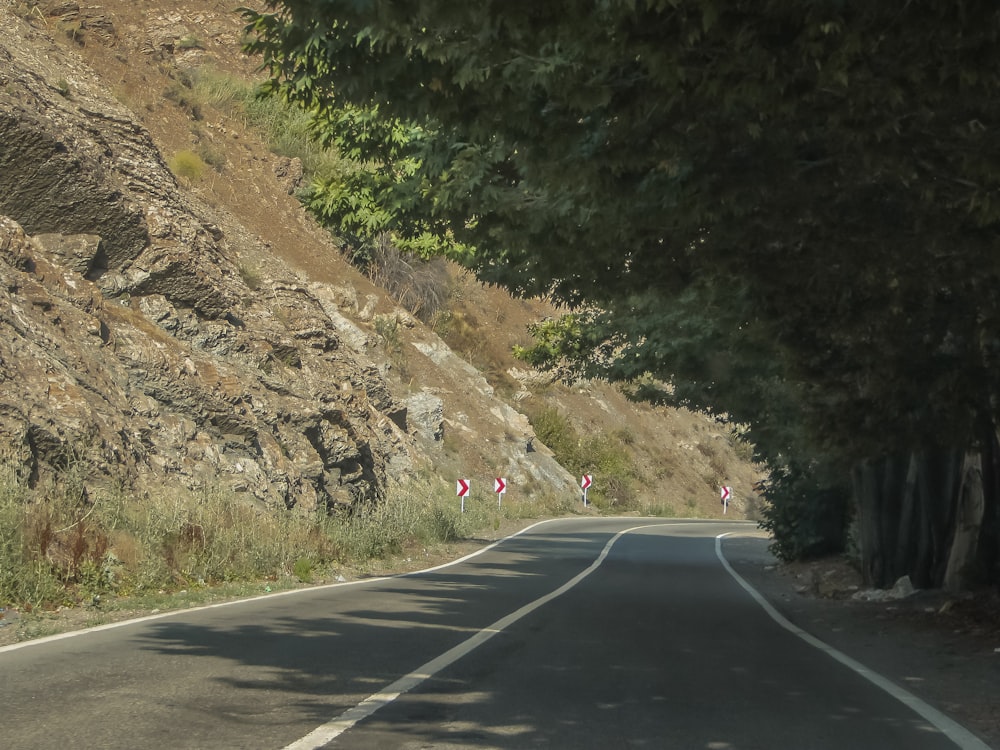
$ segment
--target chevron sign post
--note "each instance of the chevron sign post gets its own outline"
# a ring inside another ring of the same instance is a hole
[[[721,489],[721,502],[723,506],[723,511],[725,515],[728,509],[728,505],[730,501],[732,494],[732,488],[724,485]]]
[[[585,507],[588,505],[587,492],[592,483],[592,475],[584,474],[581,480],[581,486],[583,493],[583,503]]]
[[[469,495],[470,489],[470,481],[467,479],[459,479],[457,482],[457,494],[461,499],[461,512],[464,513],[465,509],[465,498]]]
[[[498,496],[498,508],[501,506],[503,494],[506,492],[506,478],[495,478],[495,486],[494,490]]]

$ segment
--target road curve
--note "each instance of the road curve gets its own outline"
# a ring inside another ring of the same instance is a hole
[[[440,569],[352,585],[321,587],[219,607],[194,610],[0,650],[0,701],[4,745],[36,748],[440,748],[706,748],[716,750],[763,748],[986,748],[970,735],[949,736],[929,718],[774,620],[728,570],[716,553],[717,535],[754,529],[739,523],[622,519],[563,519],[539,524],[474,556]]]

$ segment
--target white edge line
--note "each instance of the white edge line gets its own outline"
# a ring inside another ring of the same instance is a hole
[[[318,727],[300,739],[286,746],[281,750],[317,750],[380,709],[485,643],[508,627],[540,607],[570,590],[592,573],[604,562],[612,547],[623,535],[639,530],[669,524],[663,522],[637,526],[619,531],[607,542],[601,552],[589,566],[558,588],[508,614],[464,641],[375,693],[328,722]]]
[[[716,554],[725,569],[777,624],[856,673],[908,707],[934,726],[963,750],[990,750],[989,746],[967,729],[905,689],[792,623],[779,612],[757,590],[735,571],[722,553],[722,539],[732,534],[729,532],[716,536],[715,544]]]

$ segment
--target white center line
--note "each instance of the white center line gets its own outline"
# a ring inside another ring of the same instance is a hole
[[[557,589],[521,607],[478,632],[473,636],[375,693],[330,721],[320,726],[302,738],[286,746],[283,750],[317,750],[377,711],[471,652],[525,616],[573,588],[593,572],[604,562],[612,547],[620,537],[628,533],[665,524],[659,523],[638,526],[620,531],[611,538],[591,565]]]

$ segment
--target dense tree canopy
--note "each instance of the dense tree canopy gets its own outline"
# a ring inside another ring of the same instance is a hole
[[[586,0],[450,2],[443,0],[274,0],[265,13],[245,12],[272,78],[268,88],[314,111],[318,136],[375,167],[364,201],[379,210],[377,226],[421,247],[450,252],[486,279],[526,294],[546,293],[575,309],[572,324],[553,329],[535,357],[566,357],[582,371],[631,382],[648,375],[673,383],[675,398],[747,422],[764,458],[799,489],[797,506],[823,503],[853,487],[873,560],[866,570],[877,582],[914,568],[913,559],[936,545],[925,576],[940,582],[947,566],[975,564],[1000,579],[995,459],[1000,343],[1000,8],[991,2],[820,0]],[[970,502],[965,480],[933,482],[931,469],[968,453],[983,489]],[[941,560],[963,535],[954,525],[969,501],[978,518],[967,560]],[[319,186],[314,204],[331,221],[343,208],[344,188]],[[901,523],[924,528],[910,557],[887,549]],[[843,513],[837,519],[827,536],[841,537]],[[893,512],[897,483],[906,511]]]

